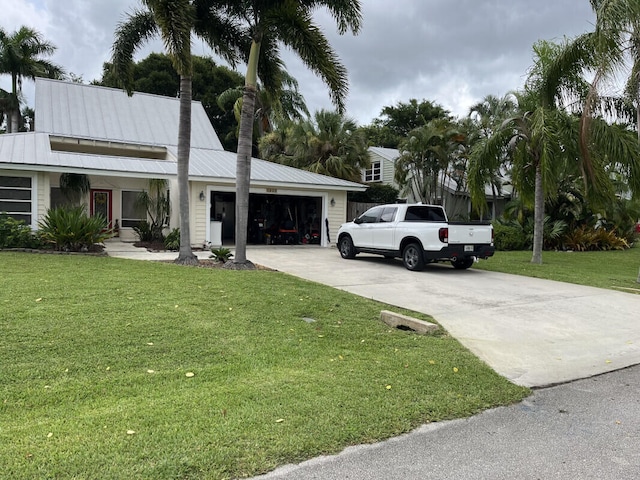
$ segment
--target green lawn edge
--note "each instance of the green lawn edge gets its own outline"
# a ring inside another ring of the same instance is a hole
[[[531,264],[531,251],[499,251],[487,260],[481,260],[473,266],[478,269],[533,277],[601,288],[610,289],[632,293],[640,293],[640,285],[637,281],[640,268],[640,245],[625,250],[586,252],[545,251],[542,256],[543,260],[542,265]]]

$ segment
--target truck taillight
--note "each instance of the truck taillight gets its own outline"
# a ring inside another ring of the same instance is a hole
[[[444,227],[439,229],[439,238],[442,243],[448,243],[448,228],[446,227]]]

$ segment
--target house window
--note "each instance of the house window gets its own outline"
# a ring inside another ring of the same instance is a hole
[[[378,182],[382,180],[381,173],[381,164],[380,160],[375,162],[372,162],[370,168],[366,169],[364,175],[364,182]]]
[[[6,213],[11,217],[17,220],[22,220],[31,226],[32,222],[32,198],[33,194],[32,187],[32,177],[0,176],[0,212]]]
[[[144,208],[138,204],[137,199],[140,192],[138,191],[122,191],[122,216],[121,227],[131,227],[138,226],[140,222],[147,220],[147,214]]]
[[[62,207],[70,206],[70,202],[63,194],[61,188],[57,187],[51,187],[50,192],[50,208],[52,209]]]

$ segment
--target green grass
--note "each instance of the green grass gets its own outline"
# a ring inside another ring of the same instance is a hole
[[[474,268],[492,271],[528,276],[584,285],[610,289],[640,289],[640,285],[637,281],[640,265],[640,247],[636,247],[622,251],[580,252],[565,252],[545,251],[542,256],[543,260],[543,265],[535,265],[531,263],[531,251],[498,252],[486,261],[481,261],[475,264]]]
[[[518,401],[529,393],[500,377],[448,335],[420,336],[388,327],[377,319],[385,305],[276,272],[266,271],[238,272],[96,257],[0,252],[0,478],[149,479],[222,479],[255,475],[283,464],[338,451],[351,444],[371,442],[404,433],[423,423],[467,416],[487,408]]]

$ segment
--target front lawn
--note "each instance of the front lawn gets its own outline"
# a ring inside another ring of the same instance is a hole
[[[0,252],[0,478],[201,479],[235,478],[263,473],[281,464],[339,451],[349,445],[376,441],[406,432],[423,423],[467,416],[493,406],[518,402],[529,390],[507,382],[446,334],[427,337],[389,328],[377,319],[385,305],[277,272],[265,271],[235,272],[111,258]]]
[[[482,260],[475,264],[474,268],[505,273],[509,273],[597,287],[632,292],[637,289],[640,294],[640,286],[637,282],[640,265],[640,247],[636,247],[621,251],[582,252],[568,252],[546,251],[542,253],[543,265],[535,265],[530,262],[532,254],[530,251],[498,252],[486,261]]]

